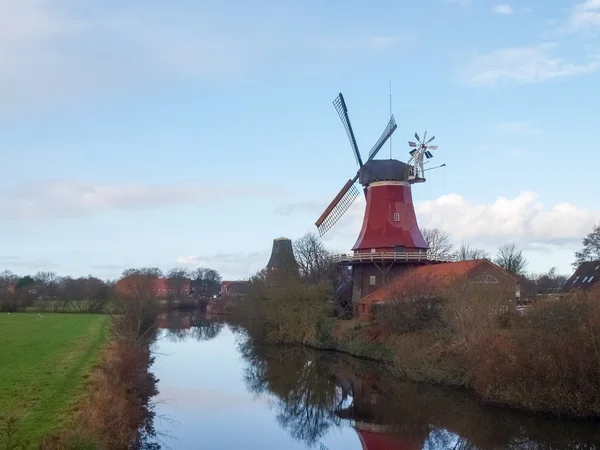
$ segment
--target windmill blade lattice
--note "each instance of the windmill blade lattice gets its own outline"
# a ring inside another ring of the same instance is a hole
[[[316,224],[320,236],[323,236],[343,215],[350,207],[354,201],[359,195],[359,191],[354,184],[358,176],[353,179],[348,180],[344,186],[336,196],[315,224]]]
[[[349,138],[356,161],[359,166],[359,170],[353,179],[349,179],[315,223],[321,237],[330,229],[331,229],[349,208],[360,193],[358,189],[354,185],[359,178],[364,168],[363,163],[349,118],[345,101],[341,92],[333,103],[343,124]],[[382,134],[369,153],[367,163],[374,159],[377,154],[396,129],[397,125],[392,114]]]
[[[347,109],[342,93],[339,93],[338,97],[333,101],[335,107],[345,128],[352,147],[355,158],[358,165],[362,167],[363,163],[349,118]]]
[[[397,127],[394,116],[392,115],[389,122],[381,136],[369,153],[368,161],[372,160],[390,137],[393,134]]]

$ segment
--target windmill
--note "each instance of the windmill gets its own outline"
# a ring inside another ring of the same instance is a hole
[[[427,131],[425,130],[422,141],[417,133],[413,134],[418,142],[408,141],[409,147],[414,148],[409,152],[411,156],[407,164],[411,167],[409,179],[423,179],[424,171],[424,167],[423,158],[431,159],[434,155],[430,151],[437,149],[438,145],[428,145],[436,138],[434,136],[427,140]]]
[[[356,309],[362,298],[385,284],[389,278],[398,274],[417,264],[428,264],[428,246],[419,229],[412,199],[411,184],[425,182],[423,175],[423,157],[429,158],[434,146],[429,146],[418,138],[419,146],[415,143],[415,151],[411,155],[408,164],[391,158],[378,160],[374,158],[397,128],[393,114],[378,141],[369,152],[367,160],[363,162],[350,121],[345,101],[341,92],[333,103],[339,115],[348,136],[358,168],[356,175],[348,180],[315,223],[321,236],[328,232],[346,212],[360,193],[355,185],[357,181],[363,186],[366,199],[366,204],[361,231],[352,249],[354,254],[342,257],[340,264],[352,266],[352,302]]]
[[[323,236],[344,214],[350,207],[354,201],[359,195],[359,191],[355,185],[356,181],[360,178],[361,171],[365,165],[363,162],[350,121],[346,104],[341,92],[333,102],[347,133],[356,162],[359,168],[356,174],[353,178],[348,180],[323,213],[315,223],[318,229],[320,236]],[[392,134],[393,134],[397,127],[394,116],[392,114],[390,119],[379,139],[374,145],[370,151],[366,163],[372,161]]]

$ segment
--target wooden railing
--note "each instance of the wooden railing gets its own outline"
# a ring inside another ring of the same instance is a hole
[[[428,251],[419,251],[417,252],[371,252],[337,255],[338,262],[346,263],[357,262],[375,262],[379,261],[406,262],[448,262],[452,259],[434,257],[429,255]]]

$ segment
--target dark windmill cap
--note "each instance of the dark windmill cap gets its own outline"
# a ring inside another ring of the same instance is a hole
[[[390,159],[386,160],[370,160],[360,169],[359,182],[364,186],[376,181],[404,181],[408,179],[409,173],[409,166],[405,163],[397,160]]]
[[[271,256],[267,265],[268,269],[279,268],[286,266],[298,266],[294,256],[291,240],[284,237],[273,239],[273,244]]]

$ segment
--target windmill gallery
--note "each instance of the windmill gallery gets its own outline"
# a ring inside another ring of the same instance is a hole
[[[398,127],[392,113],[383,132],[369,152],[365,161],[359,149],[343,95],[339,93],[333,103],[347,134],[358,169],[355,175],[346,182],[315,223],[320,236],[325,235],[348,210],[360,193],[355,183],[362,185],[366,201],[362,225],[351,254],[338,256],[338,267],[345,267],[351,274],[350,279],[336,289],[336,296],[346,295],[351,298],[353,315],[361,317],[369,314],[371,304],[385,301],[385,288],[409,276],[418,275],[427,276],[430,281],[434,272],[437,280],[464,277],[475,283],[494,283],[499,285],[508,293],[505,307],[514,309],[520,293],[518,280],[488,260],[478,260],[456,262],[437,257],[429,252],[429,246],[419,227],[412,198],[412,185],[426,182],[425,172],[446,165],[424,168],[438,146],[431,144],[435,137],[427,138],[427,130],[422,137],[415,133],[415,141],[408,141],[409,155],[407,163],[394,159],[375,159]],[[266,269],[273,270],[282,265],[281,261],[294,261],[291,240],[284,238],[274,240],[272,254]]]

